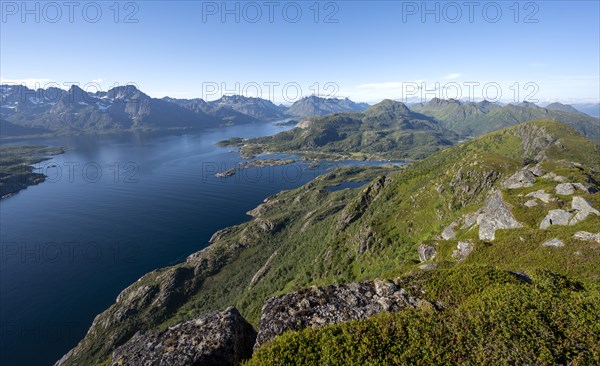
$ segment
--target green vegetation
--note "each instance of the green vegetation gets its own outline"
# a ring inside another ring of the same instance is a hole
[[[438,311],[409,310],[393,314],[384,313],[369,319],[334,325],[319,329],[308,328],[297,332],[287,332],[256,352],[246,366],[263,365],[485,365],[521,364],[554,365],[558,364],[591,365],[600,363],[600,323],[596,320],[600,310],[598,292],[590,293],[579,283],[545,271],[537,271],[531,283],[508,278],[506,273],[487,267],[463,267],[434,274],[427,279],[428,284],[439,288],[460,289],[466,284],[476,287],[477,292],[467,290],[460,293],[460,301],[454,307]],[[431,299],[444,298],[437,293],[429,294]]]
[[[574,233],[581,230],[595,233],[600,231],[600,217],[592,215],[574,226],[556,226],[540,231],[539,224],[550,208],[569,208],[572,197],[566,196],[528,209],[523,204],[527,193],[542,189],[552,193],[557,182],[539,177],[531,187],[503,190],[500,183],[517,171],[542,159],[542,169],[564,176],[569,182],[583,183],[600,189],[600,145],[577,134],[572,128],[553,121],[534,121],[492,133],[434,154],[407,167],[347,167],[330,172],[297,189],[278,193],[250,212],[252,221],[216,232],[209,247],[193,255],[184,263],[147,274],[121,294],[118,302],[98,317],[87,336],[78,346],[67,364],[97,364],[105,360],[112,350],[140,330],[173,325],[233,305],[257,327],[262,306],[267,298],[310,286],[380,278],[401,278],[409,289],[424,291],[422,296],[443,308],[387,314],[363,321],[286,334],[260,350],[250,364],[385,364],[488,364],[507,363],[551,364],[558,363],[591,364],[598,362],[597,333],[599,257],[598,243],[573,238]],[[444,242],[439,235],[451,223],[478,210],[493,189],[500,189],[504,200],[523,228],[498,230],[494,242],[478,240],[477,230],[456,227],[456,237]],[[423,243],[436,246],[435,270],[420,271],[417,248]],[[474,250],[464,261],[458,262],[451,256],[459,240],[471,240]],[[371,180],[365,187],[332,192],[324,188],[346,181],[360,181]],[[593,207],[600,208],[600,195],[578,191]],[[542,242],[557,237],[565,242],[564,248],[542,247]],[[529,284],[508,271],[533,278]]]
[[[221,146],[239,146],[243,156],[253,156],[265,152],[282,152],[298,154],[309,159],[346,159],[357,158],[353,154],[360,153],[360,158],[371,159],[420,159],[448,146],[456,141],[456,136],[430,118],[410,112],[403,103],[386,100],[362,112],[335,113],[324,116],[305,119],[294,129],[282,132],[276,135],[245,140],[234,138],[219,142]]]
[[[50,159],[46,156],[60,154],[64,152],[62,148],[53,148],[38,146],[0,146],[0,197],[5,197],[14,194],[23,189],[27,188],[28,186],[38,184],[44,181],[45,177],[43,174],[34,172],[32,165]]]
[[[583,135],[596,141],[600,141],[600,120],[577,111],[568,105],[562,110],[543,108],[531,103],[524,102],[518,105],[511,104],[503,106],[485,101],[476,103],[472,102],[462,102],[455,100],[443,100],[435,98],[425,104],[412,106],[410,110],[435,118],[445,127],[463,137],[470,136],[477,136],[521,123],[526,121],[540,119],[548,119],[558,121],[574,128]]]

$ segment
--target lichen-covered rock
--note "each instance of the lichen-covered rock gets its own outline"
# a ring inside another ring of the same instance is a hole
[[[575,191],[575,186],[571,183],[562,183],[557,185],[555,189],[557,194],[564,195],[571,195],[576,192]]]
[[[441,234],[442,239],[445,240],[449,240],[455,237],[456,235],[456,233],[454,229],[458,224],[457,222],[453,222],[445,228]]]
[[[564,244],[561,240],[557,238],[554,238],[547,241],[542,244],[543,247],[563,247],[564,245]]]
[[[564,210],[560,209],[555,209],[549,211],[547,215],[542,221],[540,225],[540,229],[546,229],[551,226],[554,225],[567,226],[574,215]]]
[[[201,318],[181,323],[162,331],[149,331],[145,333],[139,332],[126,343],[114,351],[110,366],[159,366],[218,365],[229,366],[238,365],[241,361],[250,357],[252,353],[252,348],[256,338],[256,332],[233,306],[224,311],[213,313]]]
[[[515,218],[506,203],[503,200],[500,192],[495,190],[485,202],[483,207],[477,217],[476,221],[479,226],[479,236],[480,240],[489,241],[495,239],[495,232],[499,229],[511,229],[523,227]]]
[[[502,184],[503,188],[510,189],[515,189],[520,188],[529,187],[533,185],[535,181],[535,176],[529,169],[525,168],[520,170],[507,179]]]
[[[567,181],[566,177],[555,174],[557,173],[551,172],[542,176],[542,178],[549,179],[551,179],[557,182],[562,183]]]
[[[570,225],[574,225],[579,222],[586,219],[589,215],[593,214],[599,216],[600,216],[600,212],[591,206],[584,198],[578,196],[574,196],[572,202],[572,209],[576,211],[576,213],[569,223]]]
[[[526,197],[530,197],[538,199],[543,202],[545,203],[549,203],[554,200],[553,196],[550,194],[545,192],[545,190],[540,190],[532,192],[531,192],[526,195]]]
[[[529,200],[524,203],[525,206],[529,208],[534,207],[538,205],[538,202],[537,201],[532,199],[533,200]]]
[[[318,327],[359,319],[363,319],[384,311],[395,311],[408,308],[415,308],[427,305],[426,301],[409,295],[407,291],[392,282],[377,280],[373,281],[359,282],[344,285],[335,285],[320,287],[314,287],[268,299],[263,306],[260,323],[260,329],[256,340],[255,349],[259,348],[264,343],[280,335],[287,330],[296,330],[308,327]]]
[[[545,173],[545,171],[541,168],[540,164],[536,164],[535,166],[529,167],[528,168],[529,171],[537,177],[543,176]]]
[[[460,262],[467,258],[468,255],[472,252],[473,248],[473,244],[469,241],[459,241],[457,245],[457,249],[453,251],[452,256],[455,259],[459,262]]]
[[[419,257],[421,262],[425,262],[434,259],[436,255],[436,250],[434,246],[432,245],[425,244],[421,244],[418,248]]]
[[[596,243],[600,244],[600,232],[598,233],[592,233],[584,231],[579,231],[574,234],[573,238],[584,241],[596,242]]]
[[[437,264],[435,263],[426,263],[428,264],[423,264],[419,266],[419,269],[424,270],[433,270],[437,268]]]

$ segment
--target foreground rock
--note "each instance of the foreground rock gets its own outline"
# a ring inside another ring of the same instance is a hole
[[[418,249],[419,257],[421,262],[425,262],[430,260],[435,259],[436,254],[436,250],[434,246],[432,245],[423,244],[418,247]]]
[[[581,197],[575,196],[572,201],[572,209],[576,211],[576,213],[572,220],[571,219],[570,225],[573,225],[581,221],[586,219],[589,215],[593,215],[600,216],[600,212],[591,206],[588,201]]]
[[[241,361],[250,357],[252,353],[252,348],[256,337],[256,333],[252,326],[245,320],[235,308],[231,307],[222,312],[210,314],[202,318],[185,322],[169,328],[163,331],[150,331],[146,333],[138,333],[125,344],[114,351],[111,366],[136,366],[167,365],[171,366],[210,365],[218,366],[238,365]]]
[[[459,241],[457,245],[457,249],[453,250],[452,257],[458,261],[456,262],[460,262],[466,259],[473,249],[473,245],[472,245],[471,241]]]
[[[542,221],[540,225],[540,229],[546,229],[553,225],[565,226],[569,225],[569,223],[573,216],[572,214],[564,210],[560,209],[555,209],[549,211],[547,215]]]
[[[406,291],[392,282],[377,280],[373,281],[352,283],[347,285],[336,285],[321,287],[314,287],[272,298],[266,301],[262,309],[259,332],[256,339],[255,350],[263,344],[289,330],[296,330],[308,327],[319,327],[330,324],[334,324],[357,319],[363,319],[384,311],[396,311],[401,309],[432,306],[428,301],[409,296]]]
[[[575,233],[573,237],[576,239],[586,241],[595,242],[599,244],[600,244],[600,232],[598,233],[592,233],[584,231],[579,231]]]
[[[507,204],[503,200],[500,192],[496,191],[488,198],[478,215],[476,221],[479,226],[479,238],[483,241],[490,241],[495,239],[495,232],[499,229],[510,229],[521,228],[522,226],[515,218],[512,214]]]
[[[542,244],[543,247],[563,247],[564,245],[563,241],[557,238],[554,238],[547,241]]]
[[[523,169],[519,171],[513,175],[503,182],[503,188],[510,189],[514,189],[528,187],[532,186],[534,184],[536,176],[527,168],[523,168]]]

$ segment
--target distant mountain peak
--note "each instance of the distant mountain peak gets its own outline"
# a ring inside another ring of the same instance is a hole
[[[451,99],[442,99],[435,97],[429,101],[426,105],[433,106],[440,106],[452,104],[456,104],[461,105],[461,103],[459,100],[450,98]]]
[[[332,113],[358,111],[362,111],[370,107],[365,103],[358,103],[354,102],[348,98],[341,99],[335,98],[325,98],[314,95],[310,95],[295,102],[287,111],[288,114],[297,117],[319,116]]]

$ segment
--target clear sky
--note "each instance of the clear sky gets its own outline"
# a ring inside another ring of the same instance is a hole
[[[384,98],[405,99],[429,99],[434,96],[495,99],[500,91],[502,101],[524,100],[586,102],[600,100],[600,1],[458,1],[454,2],[370,1],[258,1],[254,2],[160,1],[107,2],[76,1],[71,6],[63,2],[29,2],[23,7],[22,2],[1,0],[0,75],[2,82],[55,83],[61,85],[76,82],[90,90],[95,86],[105,90],[116,84],[135,83],[143,91],[154,97],[203,97],[210,100],[231,93],[259,96],[283,103],[314,93],[347,97],[359,101],[376,102]]]

